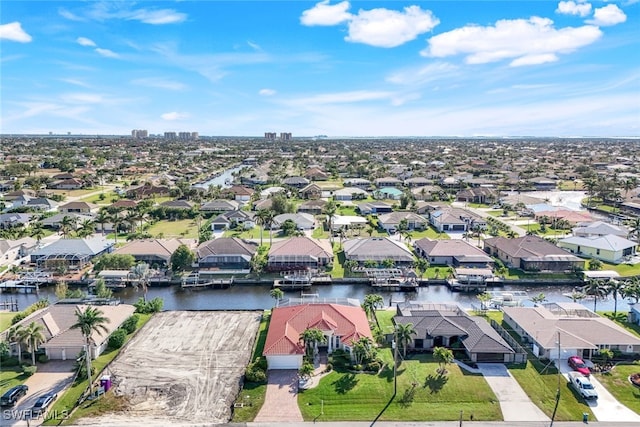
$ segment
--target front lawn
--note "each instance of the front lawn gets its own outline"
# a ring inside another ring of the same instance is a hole
[[[175,237],[198,238],[197,224],[194,220],[188,219],[183,220],[169,221],[167,220],[159,221],[149,226],[147,230],[150,235],[157,236],[161,235],[166,238],[171,237]]]
[[[0,312],[0,332],[1,332],[7,329],[11,326],[11,321],[13,318],[17,313],[18,312]]]
[[[298,397],[298,403],[305,421],[372,421],[380,414],[379,421],[448,421],[459,420],[461,410],[466,421],[472,413],[475,420],[502,420],[499,402],[482,376],[463,371],[455,364],[447,366],[448,373],[440,376],[436,371],[438,364],[433,361],[431,355],[413,355],[399,365],[397,372],[397,395],[393,399],[394,383],[392,364],[387,366],[378,374],[357,374],[342,370],[332,372],[321,380],[318,386],[300,393]],[[381,351],[381,359],[392,361],[391,350],[387,348]]]
[[[376,310],[375,314],[379,325],[381,330],[385,334],[390,334],[394,333],[394,324],[392,319],[397,313],[395,309],[391,310],[385,309],[380,310]]]
[[[633,411],[640,414],[640,388],[634,386],[627,378],[631,375],[640,372],[640,365],[635,363],[630,364],[617,364],[608,374],[601,373],[593,374],[619,402],[626,406]]]
[[[4,394],[7,390],[17,385],[24,383],[29,376],[24,375],[21,367],[17,366],[18,367],[3,367],[0,371],[0,395]]]

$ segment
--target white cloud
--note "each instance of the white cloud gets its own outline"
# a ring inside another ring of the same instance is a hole
[[[77,79],[69,78],[63,78],[58,80],[60,80],[60,81],[77,86],[85,87],[86,88],[90,88],[91,86],[87,83],[83,81]]]
[[[613,4],[608,5],[594,10],[593,19],[586,21],[588,23],[599,26],[612,26],[626,21],[627,16],[617,5]]]
[[[313,8],[304,11],[300,19],[302,25],[309,26],[332,26],[349,20],[353,16],[348,11],[350,5],[348,1],[344,1],[334,5],[329,5],[330,0],[326,0],[316,4]]]
[[[124,19],[129,20],[137,20],[143,23],[154,25],[159,25],[179,23],[184,22],[187,18],[186,14],[170,9],[153,10],[139,9],[126,14]]]
[[[359,91],[355,91],[331,93],[321,94],[307,97],[296,98],[282,101],[286,104],[292,106],[302,106],[306,108],[312,106],[335,104],[347,104],[379,100],[391,100],[395,93],[383,91],[371,91],[361,90]]]
[[[103,96],[99,94],[89,93],[71,93],[67,94],[60,95],[61,100],[67,103],[76,104],[98,104],[104,102],[105,100]]]
[[[109,49],[99,48],[95,48],[95,52],[96,52],[102,56],[110,58],[119,58],[119,55],[111,50]]]
[[[0,39],[8,40],[23,43],[27,43],[32,41],[32,37],[21,28],[21,23],[16,21],[11,23],[0,25]]]
[[[84,37],[78,37],[76,40],[76,42],[82,46],[86,46],[93,47],[97,46],[95,42],[92,40],[88,38]]]
[[[408,6],[401,12],[385,9],[374,9],[366,11],[362,10],[349,21],[349,33],[345,40],[352,42],[361,43],[373,46],[389,48],[398,46],[415,39],[419,35],[430,31],[441,22],[428,10],[423,10],[418,6]]]
[[[264,96],[272,96],[276,94],[276,91],[272,89],[264,88],[266,89],[262,89],[259,91],[259,95]]]
[[[261,46],[256,43],[255,43],[251,41],[247,41],[248,46],[257,51],[262,51],[262,50]]]
[[[584,17],[590,14],[592,9],[591,4],[587,3],[577,3],[574,1],[560,1],[556,10],[556,13]]]
[[[84,22],[85,20],[84,18],[80,17],[65,9],[59,9],[58,11],[59,15],[69,20],[75,21],[78,22]]]
[[[131,81],[132,84],[137,85],[175,91],[181,91],[187,89],[187,85],[181,82],[171,80],[162,78],[150,77],[152,78],[145,78],[135,79]]]
[[[161,114],[161,118],[164,120],[169,121],[174,121],[181,120],[185,119],[189,117],[189,113],[173,112],[167,112],[169,113],[165,113]]]
[[[419,68],[411,68],[395,72],[387,77],[385,81],[392,83],[402,85],[414,85],[423,84],[443,79],[455,77],[459,67],[446,62],[434,62]]]
[[[470,64],[480,64],[512,59],[511,66],[540,64],[557,60],[557,55],[569,53],[581,47],[589,45],[599,39],[602,33],[598,27],[589,25],[575,28],[570,26],[560,29],[553,28],[553,21],[547,18],[531,17],[530,19],[502,20],[496,22],[495,26],[481,26],[469,25],[444,33],[439,34],[429,39],[427,48],[420,53],[424,56],[437,57],[445,57],[461,54],[466,55],[465,61]]]

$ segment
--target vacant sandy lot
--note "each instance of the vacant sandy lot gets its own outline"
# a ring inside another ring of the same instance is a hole
[[[226,422],[230,419],[232,406],[239,389],[241,378],[250,359],[261,316],[261,312],[200,312],[175,311],[158,313],[150,321],[119,355],[110,368],[117,394],[128,396],[131,405],[127,412],[94,419],[81,420],[78,424],[116,425],[200,425]]]

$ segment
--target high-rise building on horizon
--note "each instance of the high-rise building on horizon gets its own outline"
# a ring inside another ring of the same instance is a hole
[[[281,132],[280,135],[280,140],[284,141],[288,141],[292,139],[292,133],[288,132]]]
[[[139,138],[147,138],[148,136],[148,132],[147,130],[139,129],[135,129],[131,131],[131,134],[132,138],[138,139]]]
[[[265,134],[264,135],[266,140],[275,140],[277,137],[277,133],[275,132],[265,132]]]

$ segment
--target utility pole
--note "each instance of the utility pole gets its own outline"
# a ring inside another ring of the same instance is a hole
[[[397,325],[395,325],[394,328],[394,339],[393,343],[394,353],[394,367],[393,371],[394,377],[394,391],[393,396],[395,397],[397,393],[397,355],[398,351],[397,332]]]
[[[557,341],[558,345],[557,368],[558,372],[557,373],[557,381],[558,379],[556,398],[555,406],[552,415],[551,420],[550,427],[553,427],[555,417],[559,403],[560,397],[561,376],[560,371],[560,357],[561,353],[560,336],[560,331],[558,331],[558,339]]]

